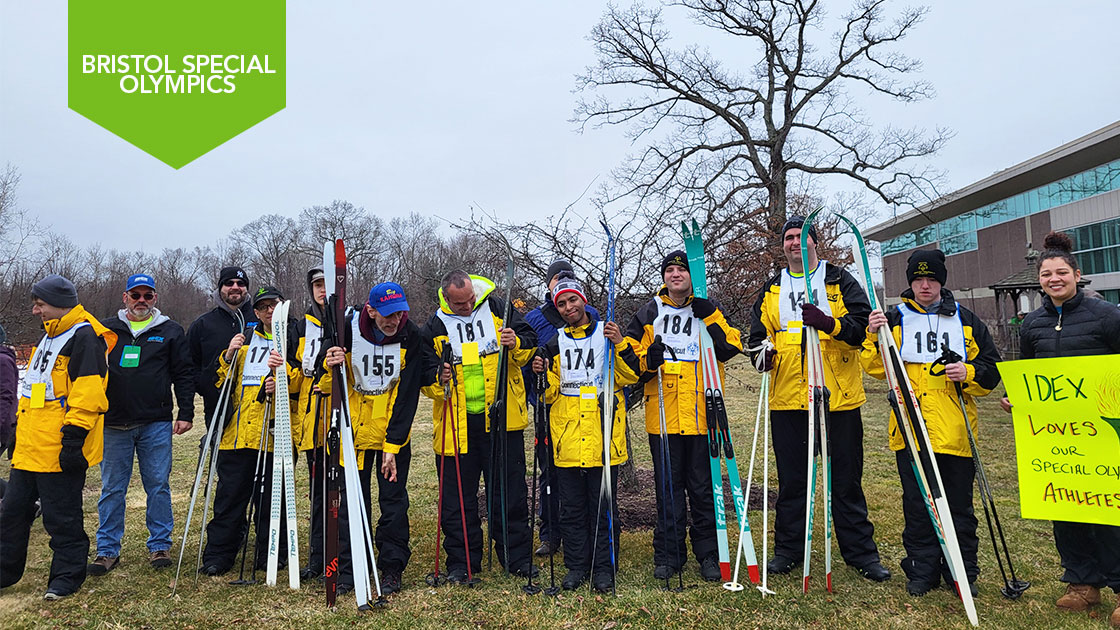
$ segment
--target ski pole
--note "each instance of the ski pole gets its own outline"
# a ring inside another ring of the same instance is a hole
[[[767,403],[768,391],[768,373],[763,373],[763,385],[760,387],[754,432],[752,443],[750,460],[748,468],[747,485],[744,491],[744,502],[743,517],[740,527],[736,558],[735,568],[732,580],[723,584],[724,589],[735,592],[744,590],[744,586],[739,581],[741,558],[745,555],[744,542],[746,532],[749,527],[746,516],[747,512],[746,505],[749,500],[759,434],[760,423],[764,415],[764,407],[768,407]],[[762,475],[766,475],[765,468]],[[765,415],[768,416],[768,409]],[[763,351],[767,350],[764,346]]]
[[[763,443],[762,447],[763,451],[763,550],[761,563],[762,577],[762,584],[757,587],[764,599],[767,594],[777,594],[768,588],[768,564],[767,560],[768,530],[769,484],[769,459],[770,437],[769,406],[770,375],[767,371],[762,378],[761,388],[767,408],[765,413],[767,417],[764,421]]]
[[[1006,599],[1016,600],[1031,586],[1031,582],[1018,579],[1014,568],[996,507],[993,493],[989,484],[968,414],[962,387],[959,382],[953,381],[959,409],[963,418],[976,472],[978,489],[997,564],[1004,582],[1001,593]],[[934,370],[939,365],[944,366],[961,361],[962,357],[950,348],[947,343],[942,343],[942,356],[930,366],[930,375],[939,376],[946,374],[943,366],[939,372]],[[996,540],[997,530],[1002,546],[1003,558]],[[1011,574],[1010,580],[1004,567],[1004,559]]]
[[[180,546],[180,552],[173,586],[172,597],[175,594],[179,580],[184,553],[192,519],[202,480],[214,438],[215,432],[220,423],[224,429],[225,408],[232,376],[232,369],[226,376],[220,389],[219,400],[207,426],[207,430],[201,450],[195,478],[193,485],[186,519],[183,530],[183,536]],[[220,429],[216,434],[221,435]],[[200,531],[200,536],[204,535]],[[196,572],[200,567],[196,567]]]
[[[674,569],[678,576],[678,586],[675,590],[670,587],[671,574],[665,577],[664,590],[678,592],[683,591],[683,568],[678,541],[679,533],[675,517],[676,509],[673,490],[671,461],[664,402],[663,381],[663,364],[658,367],[657,374],[658,383],[657,388],[658,393],[659,427],[661,450],[660,460],[662,472],[660,481],[663,488],[663,506],[662,513],[665,523],[665,539],[669,542],[669,528],[673,529],[671,542],[676,562]],[[674,362],[678,361],[675,352],[670,346],[665,347]],[[654,337],[654,343],[659,343],[661,339],[659,335]]]
[[[467,579],[466,586],[472,587],[480,582],[479,578],[474,578],[466,518],[466,514],[462,482],[459,441],[457,431],[459,414],[455,404],[458,400],[457,373],[452,364],[451,369],[451,391],[453,396],[451,410],[453,451],[456,474],[456,486],[458,495],[464,550],[467,568]]]
[[[449,381],[444,386],[444,400],[442,409],[440,450],[439,457],[438,475],[436,537],[435,542],[435,569],[427,578],[428,585],[434,587],[442,585],[446,580],[440,573],[440,550],[442,515],[442,506],[444,482],[444,464],[446,457],[446,442],[448,415],[451,394]],[[450,363],[451,357],[451,347],[449,343],[444,343],[443,348],[441,366],[445,363]]]
[[[535,417],[539,417],[543,428],[544,442],[546,455],[544,460],[541,464],[542,476],[546,477],[545,484],[546,502],[549,506],[548,513],[549,529],[555,536],[557,532],[554,521],[554,513],[551,502],[551,493],[556,484],[552,476],[554,463],[550,421],[543,393],[546,388],[547,377],[543,373],[537,375],[537,387],[538,395]],[[555,596],[562,590],[555,584],[554,553],[549,553],[550,587],[543,590],[546,595]]]
[[[531,472],[532,476],[529,525],[530,529],[529,535],[530,547],[534,538],[535,516],[534,511],[537,504],[537,466],[538,458],[537,454],[541,436],[541,427],[542,417],[540,413],[540,402],[546,393],[540,386],[540,375],[538,375],[536,392],[537,400],[537,405],[534,411],[534,429],[533,452]],[[533,595],[541,592],[541,588],[533,583],[532,568],[530,567],[527,578],[527,582],[521,590],[527,594]],[[536,355],[541,356],[541,351],[539,347]]]
[[[254,579],[248,581],[244,579],[244,574],[248,545],[249,534],[255,514],[259,519],[259,508],[255,510],[257,502],[251,496],[247,508],[246,527],[243,539],[241,558],[238,579],[228,582],[232,585],[247,585],[256,583]],[[265,450],[267,431],[262,427],[260,440],[258,445],[256,461],[254,469],[253,488],[260,491],[259,496],[263,496],[263,454]],[[257,545],[255,536],[254,551],[254,573],[255,571],[256,549]],[[268,417],[269,410],[266,405],[265,417]]]

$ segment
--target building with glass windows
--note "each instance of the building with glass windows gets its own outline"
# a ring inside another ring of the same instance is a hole
[[[1035,275],[1023,273],[1034,266],[1032,251],[1041,249],[1045,235],[1053,229],[1068,232],[1075,244],[1075,253],[1089,287],[1111,303],[1120,303],[1120,121],[1108,126],[982,180],[869,229],[864,236],[880,242],[887,304],[898,303],[898,295],[907,287],[905,273],[907,258],[914,249],[939,247],[946,253],[950,287],[959,300],[991,323],[1013,317],[1017,311],[1028,312],[1040,304]]]

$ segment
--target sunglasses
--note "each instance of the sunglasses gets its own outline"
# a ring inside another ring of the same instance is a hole
[[[138,292],[130,292],[129,296],[133,301],[138,301],[142,299],[146,301],[152,301],[155,297],[155,293],[151,292],[140,293]]]
[[[232,279],[234,280],[229,280],[225,281],[222,285],[224,287],[230,287],[234,286],[245,287],[248,285],[244,281],[240,280]]]

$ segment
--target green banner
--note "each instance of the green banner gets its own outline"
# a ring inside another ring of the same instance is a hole
[[[70,0],[68,19],[68,107],[177,170],[285,107],[285,2],[281,0],[253,0],[229,2],[210,0],[118,0],[112,1]]]
[[[999,363],[998,367],[1012,405],[1022,516],[1026,518],[1120,525],[1120,354],[1061,358],[1035,359]]]

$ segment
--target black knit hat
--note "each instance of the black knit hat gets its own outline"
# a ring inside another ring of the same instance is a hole
[[[222,286],[226,281],[234,279],[240,279],[248,286],[248,278],[246,273],[240,266],[228,266],[222,268],[219,273],[218,286]]]
[[[562,259],[558,259],[551,264],[546,271],[545,282],[548,283],[560,273],[566,271],[574,273],[574,269],[568,261]]]
[[[77,293],[74,284],[69,280],[57,274],[50,274],[32,285],[31,292],[33,296],[52,306],[59,308],[72,308],[78,305]]]
[[[683,266],[686,270],[690,272],[687,256],[683,250],[675,250],[666,255],[661,264],[661,272],[663,277],[669,265],[676,265]]]
[[[789,230],[794,229],[803,228],[805,221],[805,217],[798,215],[794,215],[789,217],[783,226],[781,231],[781,235],[784,240],[785,233]],[[808,229],[809,235],[813,240],[815,244],[820,242],[814,225],[810,225]]]
[[[912,253],[908,259],[907,268],[907,283],[911,284],[914,280],[925,277],[934,279],[944,286],[947,279],[947,268],[945,264],[946,257],[942,251],[937,249],[919,250]]]

